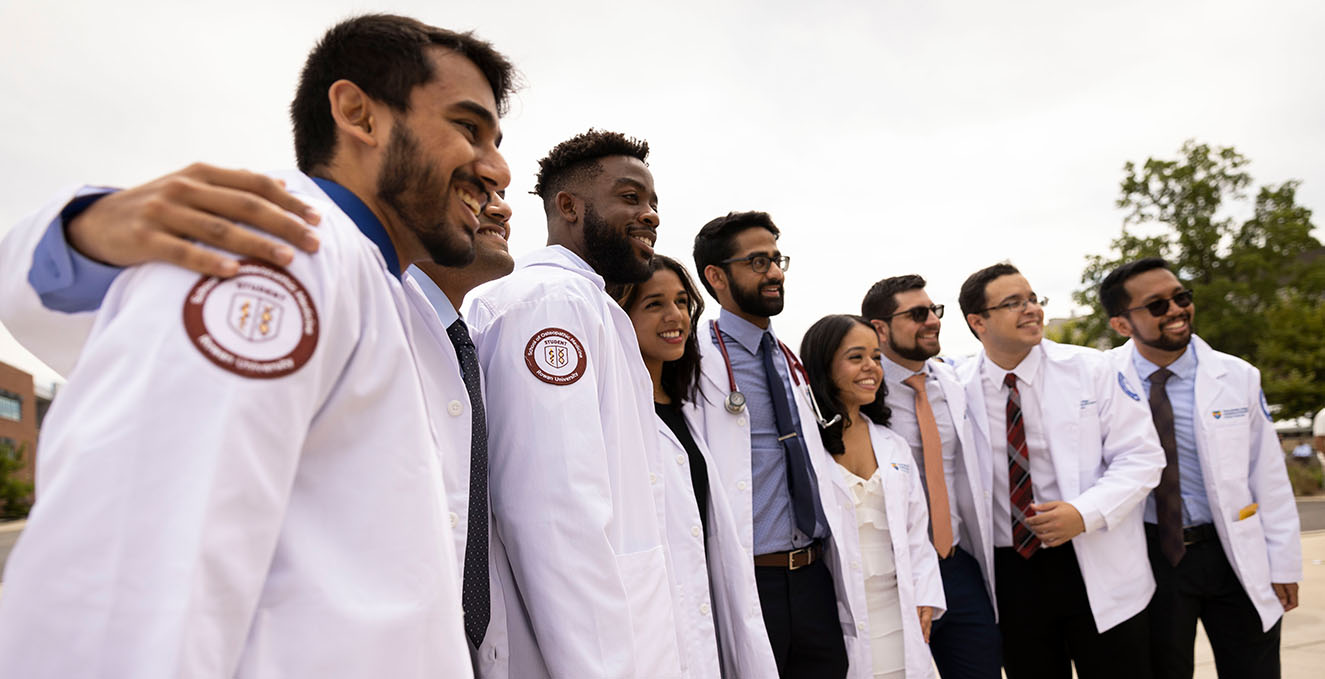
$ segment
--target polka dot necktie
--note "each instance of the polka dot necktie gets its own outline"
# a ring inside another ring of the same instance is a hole
[[[448,335],[457,353],[471,408],[471,455],[467,534],[464,558],[462,588],[465,634],[476,649],[482,643],[490,618],[490,601],[488,563],[488,457],[486,421],[477,355],[466,325],[462,319],[457,319],[448,329]]]

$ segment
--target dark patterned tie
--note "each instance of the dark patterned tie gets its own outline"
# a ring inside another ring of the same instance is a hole
[[[778,344],[771,334],[765,332],[762,341],[762,357],[768,389],[774,408],[775,419],[780,441],[784,446],[792,506],[796,526],[806,537],[814,537],[819,505],[817,483],[812,470],[807,447],[795,426],[786,392],[785,383],[777,372],[773,356],[780,351]]]
[[[1174,374],[1164,368],[1159,368],[1150,375],[1149,403],[1155,428],[1165,455],[1166,462],[1158,485],[1154,491],[1157,525],[1161,551],[1172,566],[1176,566],[1186,552],[1183,537],[1182,507],[1180,489],[1180,473],[1177,457],[1177,449],[1173,410],[1165,388],[1166,382]]]
[[[471,408],[471,452],[467,539],[465,548],[462,587],[462,602],[466,635],[476,649],[482,642],[490,619],[490,602],[488,560],[488,458],[485,410],[482,396],[479,367],[475,349],[464,321],[458,318],[448,329],[448,335],[457,353]]]
[[[1023,558],[1029,559],[1041,545],[1040,540],[1026,523],[1032,502],[1032,486],[1029,459],[1019,393],[1015,373],[1007,373],[1004,382],[1009,389],[1006,408],[1006,419],[1009,486],[1010,490],[1013,546]]]

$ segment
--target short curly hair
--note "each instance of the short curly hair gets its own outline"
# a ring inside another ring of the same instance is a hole
[[[590,129],[556,145],[539,163],[540,167],[533,192],[546,202],[571,183],[597,176],[602,170],[597,161],[601,158],[615,156],[631,156],[645,163],[649,152],[648,142],[616,132]]]

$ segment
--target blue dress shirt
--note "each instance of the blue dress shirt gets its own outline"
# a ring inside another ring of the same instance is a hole
[[[1195,426],[1195,382],[1198,362],[1195,351],[1189,347],[1179,358],[1166,368],[1173,373],[1164,387],[1172,406],[1177,447],[1184,527],[1213,522],[1213,518],[1205,488],[1202,469],[1196,447]],[[1141,379],[1141,395],[1148,400],[1150,385],[1149,375],[1160,368],[1133,350],[1133,363]],[[1157,522],[1153,492],[1146,500],[1145,521],[1152,523]]]

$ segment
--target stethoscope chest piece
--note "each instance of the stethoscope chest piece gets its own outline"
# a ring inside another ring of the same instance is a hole
[[[740,414],[746,409],[746,398],[740,391],[730,391],[725,400],[725,407],[728,412],[734,414]]]

